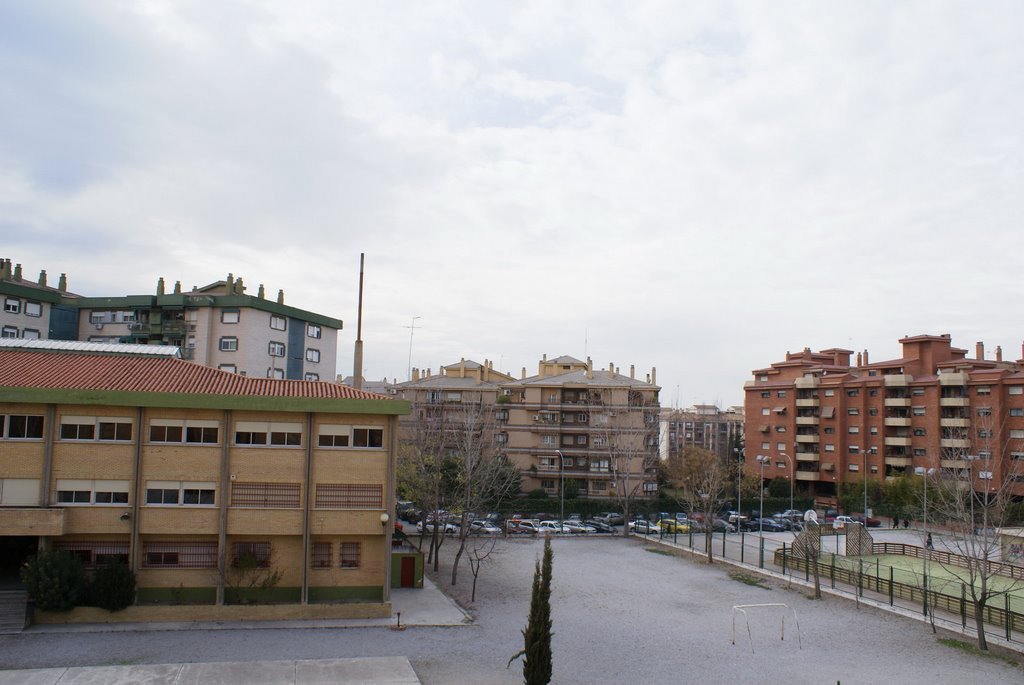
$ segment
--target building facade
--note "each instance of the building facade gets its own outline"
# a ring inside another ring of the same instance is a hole
[[[1024,496],[1024,361],[1006,361],[998,347],[992,359],[986,359],[983,343],[977,343],[975,358],[968,358],[966,350],[953,347],[949,334],[912,336],[901,339],[902,355],[896,359],[871,363],[866,350],[851,364],[852,351],[838,348],[787,354],[785,360],[754,371],[754,380],[745,383],[745,452],[748,466],[757,454],[769,457],[764,473],[766,479],[782,476],[795,479],[797,488],[812,495],[835,496],[839,483],[888,479],[907,474],[935,473],[950,478],[961,478],[978,493],[1002,488],[1014,496]]]
[[[662,460],[677,456],[687,447],[699,447],[718,454],[723,460],[736,459],[731,450],[737,449],[742,440],[744,428],[743,407],[730,407],[724,410],[715,405],[701,404],[684,409],[663,409],[662,446]]]
[[[337,601],[387,602],[391,583],[391,544],[397,417],[408,411],[407,403],[332,383],[247,378],[162,355],[109,353],[109,346],[73,351],[5,347],[0,340],[0,557],[15,565],[39,548],[67,549],[91,567],[114,559],[125,562],[137,573],[137,603],[231,604],[242,600],[233,577],[241,557],[281,573],[279,581],[255,599],[301,604]]]
[[[261,284],[256,296],[246,294],[243,282],[229,274],[224,280],[183,292],[178,281],[170,293],[165,292],[164,280],[160,277],[154,294],[107,297],[84,297],[67,291],[67,277],[62,273],[56,289],[48,286],[45,270],[36,283],[24,278],[21,267],[6,259],[0,261],[0,296],[4,304],[0,322],[3,338],[19,338],[73,340],[106,343],[129,343],[180,346],[183,357],[203,365],[248,376],[305,380],[330,380],[335,378],[337,357],[337,336],[343,321],[285,305],[283,291],[279,291],[276,300],[268,300]]]

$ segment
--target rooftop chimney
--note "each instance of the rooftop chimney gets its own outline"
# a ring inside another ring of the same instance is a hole
[[[631,379],[635,379],[635,365],[631,364],[630,367],[630,377]]]
[[[156,294],[159,296],[165,295],[165,282],[163,277],[159,277],[157,285],[157,290]]]
[[[15,265],[13,277],[15,281],[22,281],[22,266],[20,263]]]
[[[657,383],[656,378],[656,367],[652,367],[651,374],[651,381],[652,385]]]
[[[865,366],[869,365],[869,358],[868,351],[865,349],[863,352],[863,362]]]
[[[239,295],[244,294],[244,288],[243,281],[240,276],[235,283],[234,292]]]
[[[279,291],[277,297],[277,303],[281,305],[285,304],[284,303],[284,293],[283,289],[279,289]]]
[[[976,360],[984,360],[985,356],[984,344],[983,341],[977,341],[976,344]]]
[[[997,362],[1001,362],[1003,361],[1002,356],[1002,351],[1001,346],[997,346],[995,351],[996,359]]]
[[[859,352],[856,355],[856,366],[861,368],[862,364],[862,354],[863,353]]]
[[[525,379],[526,377],[526,368],[524,365],[521,369],[521,379]],[[1022,344],[1022,351],[1024,351],[1024,344]]]
[[[173,292],[175,293],[173,294],[181,294],[182,290],[181,286],[181,282],[182,281],[178,280],[175,283]]]
[[[41,270],[38,281],[38,285],[45,287],[47,284],[47,277],[46,270]]]
[[[265,299],[265,289],[263,284],[260,284],[258,289],[258,293],[257,297],[260,299]]]
[[[67,292],[67,280],[66,273],[61,273],[58,284],[58,289],[62,292]]]

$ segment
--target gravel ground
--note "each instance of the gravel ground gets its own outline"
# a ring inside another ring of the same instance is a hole
[[[974,656],[939,644],[928,626],[839,599],[808,600],[803,590],[779,584],[762,587],[731,579],[732,568],[651,551],[656,548],[637,539],[555,539],[552,604],[554,684],[705,682],[709,683],[873,683],[924,684],[974,682],[1024,682],[1024,669],[993,657]],[[521,647],[534,565],[543,549],[540,540],[501,540],[501,552],[481,574],[475,604],[467,602],[472,579],[466,566],[452,594],[476,616],[476,625],[441,628],[414,627],[399,633],[378,628],[38,634],[0,636],[0,666],[7,669],[68,665],[341,658],[363,656],[407,656],[424,685],[501,685],[522,682],[520,661],[506,669],[507,659]],[[734,604],[782,603],[791,607],[785,623],[785,641],[779,641],[779,610],[751,610],[749,639],[744,621],[737,618],[736,645],[731,644]],[[454,549],[449,542],[441,554],[446,564]],[[440,585],[448,588],[444,563]]]

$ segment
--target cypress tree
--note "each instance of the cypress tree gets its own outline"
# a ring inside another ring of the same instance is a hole
[[[552,553],[549,537],[545,542],[543,562],[536,565],[532,588],[531,603],[527,626],[522,632],[524,639],[524,649],[511,659],[524,656],[523,672],[525,685],[546,685],[550,683],[552,671],[552,655],[551,648],[552,626],[550,604],[552,565]]]

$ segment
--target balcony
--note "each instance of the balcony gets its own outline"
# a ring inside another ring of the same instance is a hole
[[[909,417],[886,417],[884,420],[884,426],[907,427],[911,426],[912,419]]]
[[[798,462],[802,462],[815,463],[819,462],[820,458],[819,453],[815,452],[796,452],[796,458]]]
[[[969,406],[969,397],[940,397],[940,407],[965,407]]]
[[[795,439],[797,443],[818,443],[820,440],[819,435],[812,434],[810,435],[797,435]]]
[[[816,407],[820,406],[820,400],[817,398],[813,398],[801,399],[799,398],[795,400],[796,407]]]
[[[820,421],[819,417],[815,416],[807,417],[798,416],[795,420],[796,420],[796,425],[801,426],[814,426],[819,425]]]
[[[906,374],[888,374],[883,377],[885,387],[907,387],[909,383],[912,379],[910,375]]]
[[[970,439],[944,438],[940,440],[940,446],[943,448],[955,448],[968,449],[970,446]]]
[[[817,481],[821,480],[821,475],[819,472],[803,471],[797,470],[794,478],[798,481]]]
[[[912,437],[884,437],[884,445],[889,446],[910,446],[912,443]]]
[[[907,397],[888,397],[884,399],[884,407],[911,407],[911,398]]]
[[[818,376],[811,375],[809,376],[803,376],[795,380],[795,387],[799,389],[806,389],[817,388],[820,384],[820,380]]]
[[[947,427],[968,428],[970,425],[970,419],[966,418],[940,418],[940,427]]]
[[[884,461],[885,465],[897,467],[906,467],[912,465],[912,457],[891,457],[887,456]]]
[[[957,372],[959,373],[943,373],[939,374],[939,382],[940,386],[956,386],[961,387],[966,386],[968,379],[967,373]]]

